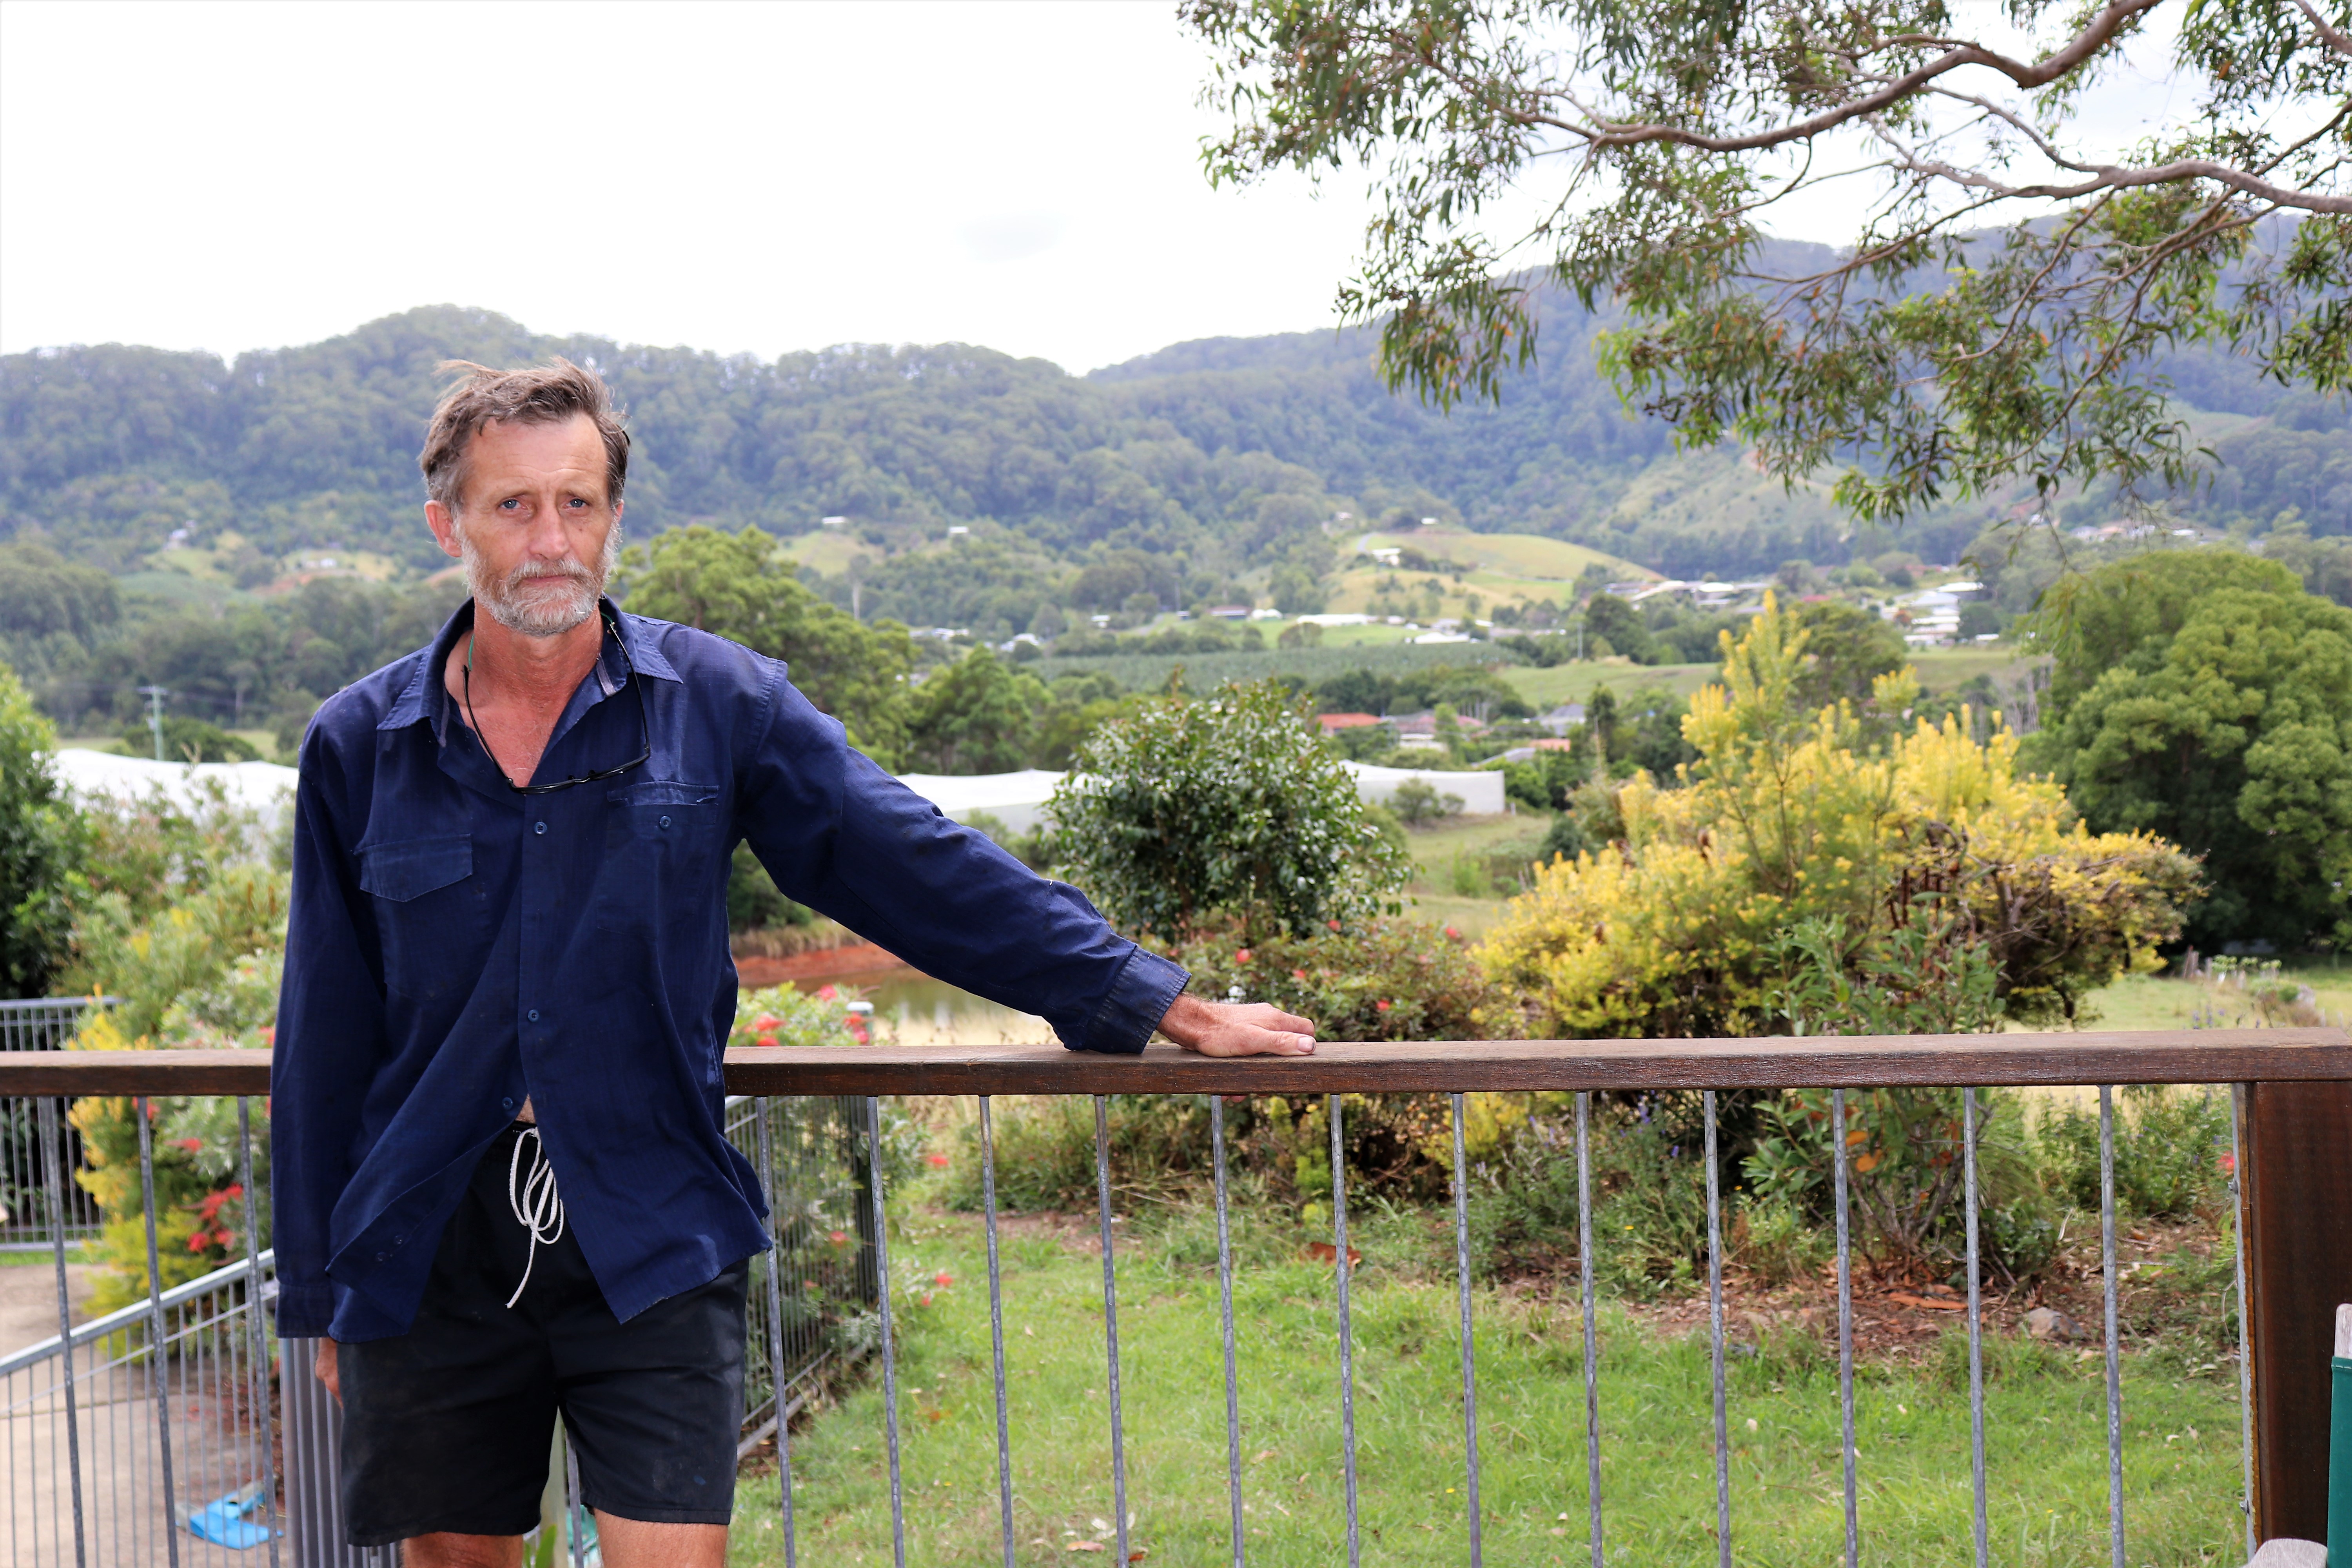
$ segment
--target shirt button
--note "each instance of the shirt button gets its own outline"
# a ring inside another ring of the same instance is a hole
[[[540,1013],[536,1008],[528,1012],[527,1016],[529,1021],[536,1023],[540,1018]]]
[[[671,819],[668,816],[664,816],[659,818],[659,826],[666,829],[671,825]]]
[[[534,824],[534,834],[541,836],[545,835],[548,830],[548,826],[543,820]]]
[[[501,1100],[501,1108],[510,1110],[514,1108],[516,1102],[510,1098]]]
[[[384,1252],[380,1252],[375,1255],[375,1261],[382,1262],[388,1260],[388,1253]]]

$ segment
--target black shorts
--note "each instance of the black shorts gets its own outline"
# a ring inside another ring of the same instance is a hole
[[[408,1334],[340,1346],[341,1495],[350,1544],[373,1547],[438,1531],[499,1536],[523,1535],[539,1525],[556,1414],[563,1415],[586,1505],[621,1518],[655,1522],[729,1523],[743,1401],[748,1262],[738,1261],[708,1284],[663,1300],[623,1324],[607,1305],[568,1226],[557,1242],[537,1246],[509,1206],[509,1168],[520,1129],[509,1129],[487,1151],[440,1244],[422,1304]],[[506,1305],[529,1265],[529,1285],[511,1310]]]

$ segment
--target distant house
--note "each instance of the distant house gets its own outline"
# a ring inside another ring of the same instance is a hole
[[[1539,716],[1538,722],[1556,736],[1562,735],[1570,729],[1583,723],[1587,712],[1581,703],[1565,703]]]
[[[1211,609],[1207,614],[1213,618],[1234,620],[1245,620],[1250,616],[1251,607],[1247,605],[1221,605]]]
[[[1377,726],[1381,721],[1379,718],[1369,713],[1354,712],[1336,712],[1317,715],[1317,721],[1323,733],[1328,734],[1346,730]]]

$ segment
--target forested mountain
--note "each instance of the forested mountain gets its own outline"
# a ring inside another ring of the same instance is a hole
[[[415,451],[447,357],[511,365],[562,353],[604,370],[627,406],[636,438],[629,506],[636,534],[694,520],[798,534],[830,514],[907,538],[952,523],[1000,525],[1044,554],[1076,561],[1099,550],[1139,549],[1227,574],[1281,555],[1298,530],[1328,516],[1438,515],[1482,530],[1554,533],[1678,574],[1765,572],[1794,555],[1829,563],[1863,546],[1818,495],[1765,485],[1729,452],[1675,455],[1665,426],[1626,414],[1592,364],[1593,321],[1556,293],[1544,297],[1538,365],[1511,382],[1499,405],[1441,411],[1388,394],[1371,370],[1369,330],[1186,342],[1083,378],[979,347],[845,347],[769,361],[534,334],[493,313],[442,306],[412,310],[317,344],[219,358],[119,345],[46,351],[0,359],[0,535],[40,535],[68,557],[120,574],[185,528],[194,539],[233,530],[257,552],[247,574],[264,581],[272,559],[307,549],[372,550],[420,568],[439,564],[417,518]],[[2187,401],[2219,415],[2282,416],[2220,437],[2221,479],[2197,509],[2268,521],[2292,505],[2317,534],[2352,531],[2352,446],[2342,409],[2255,381],[2238,362],[2185,351],[2169,369]],[[1981,504],[1914,525],[1900,542],[1934,559],[1954,555],[1988,515]]]
[[[0,358],[0,647],[60,717],[96,707],[128,720],[139,683],[163,679],[221,719],[296,723],[316,697],[411,645],[457,589],[389,592],[343,576],[353,564],[406,585],[446,565],[421,523],[415,455],[448,358],[511,366],[562,353],[604,371],[626,407],[635,437],[627,523],[636,539],[696,521],[793,537],[845,518],[820,591],[866,617],[1053,636],[1074,613],[1269,599],[1308,609],[1361,527],[1432,515],[1483,531],[1549,533],[1680,576],[1763,574],[1797,557],[1825,566],[1895,548],[1954,561],[2003,506],[1979,502],[1859,537],[1814,489],[1783,493],[1729,448],[1677,454],[1666,426],[1623,411],[1593,366],[1594,321],[1561,295],[1543,296],[1537,365],[1509,382],[1498,404],[1442,411],[1389,395],[1374,373],[1368,329],[1185,342],[1085,377],[983,348],[846,346],[772,360],[534,334],[493,312],[444,306],[414,310],[319,343],[220,358],[122,345],[55,349]],[[2351,574],[2352,500],[2352,427],[2343,405],[2259,382],[2242,363],[2189,347],[2166,367],[2222,463],[2211,487],[2176,504],[2191,517],[2277,540],[2314,586]],[[2065,524],[2107,522],[2118,505],[2099,495],[2062,499]]]

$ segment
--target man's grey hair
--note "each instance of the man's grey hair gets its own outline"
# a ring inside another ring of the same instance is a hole
[[[436,367],[443,374],[460,373],[464,378],[447,391],[435,411],[419,460],[429,498],[457,514],[469,476],[468,454],[472,439],[488,423],[553,424],[584,414],[593,421],[606,452],[607,503],[616,510],[622,502],[631,439],[614,406],[609,389],[596,372],[559,357],[545,365],[501,372],[472,362],[447,361]]]

